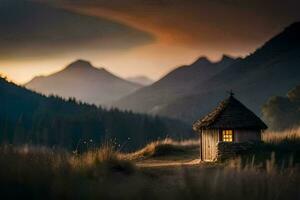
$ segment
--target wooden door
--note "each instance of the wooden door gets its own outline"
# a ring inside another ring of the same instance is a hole
[[[219,134],[218,130],[203,130],[202,133],[202,159],[205,161],[213,161],[216,159],[217,151],[217,143],[219,139]]]

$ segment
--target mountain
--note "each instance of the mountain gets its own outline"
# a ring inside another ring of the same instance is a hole
[[[144,86],[151,85],[154,81],[151,79],[145,76],[136,76],[132,77],[129,77],[125,79],[128,80],[128,81],[136,83]]]
[[[202,67],[197,68],[199,73],[195,72],[194,79],[191,77],[194,73],[185,73],[186,70],[192,72],[193,65],[184,67],[180,67],[149,87],[143,88],[128,96],[119,100],[118,105],[122,108],[127,108],[137,111],[152,113],[167,116],[184,120],[189,123],[208,113],[219,101],[225,97],[227,91],[232,89],[238,98],[258,114],[260,114],[261,107],[267,100],[271,96],[283,96],[289,89],[294,87],[300,83],[300,21],[289,26],[282,32],[267,42],[253,53],[243,59],[233,60],[227,58],[230,62],[226,65],[221,65],[220,70],[215,70],[210,73],[211,65],[215,65],[217,69],[221,62],[217,63],[211,63],[203,58],[196,62],[199,66],[202,62]],[[166,87],[167,83],[169,87]]]
[[[183,119],[190,122],[198,118],[208,112],[225,96],[225,92],[232,89],[241,101],[258,114],[261,114],[261,106],[272,96],[281,96],[287,93],[289,89],[294,87],[300,83],[300,22],[291,25],[282,32],[267,42],[253,53],[245,58],[231,65],[219,73],[209,79],[194,87],[194,92],[187,96],[173,101],[159,111],[159,114],[173,117]]]
[[[193,88],[198,84],[208,79],[219,72],[223,70],[228,66],[240,59],[235,59],[228,56],[224,56],[221,60],[217,62],[211,62],[205,57],[200,58],[190,65],[182,66],[172,71],[165,76],[161,79],[148,87],[144,87],[118,101],[113,105],[123,109],[127,109],[139,112],[155,113],[171,102],[175,99],[186,96],[185,95],[193,93]]]
[[[69,65],[61,71],[48,76],[42,76],[36,77],[26,84],[25,83],[26,88],[42,93],[47,95],[52,94],[58,95],[66,98],[73,97],[84,102],[90,103],[98,105],[102,104],[104,105],[108,105],[124,96],[129,94],[141,87],[141,85],[122,79],[114,75],[103,68],[97,68],[92,66],[90,62],[82,60],[77,60]]]
[[[178,138],[183,138],[191,136],[191,127],[179,121],[128,112],[122,112],[116,109],[107,110],[96,106],[77,102],[73,99],[65,100],[59,97],[51,96],[47,97],[31,91],[0,78],[0,143],[25,144],[35,144],[63,148],[71,150],[78,149],[78,150],[99,145],[104,141],[111,141],[122,146],[122,150],[132,150],[141,147],[151,141],[168,136]]]

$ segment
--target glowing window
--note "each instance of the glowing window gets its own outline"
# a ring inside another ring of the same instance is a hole
[[[222,141],[227,142],[233,142],[233,130],[222,130]]]

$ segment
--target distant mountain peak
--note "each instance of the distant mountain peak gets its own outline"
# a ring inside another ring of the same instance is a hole
[[[80,100],[85,102],[99,105],[102,104],[108,105],[124,96],[125,96],[140,88],[141,85],[123,79],[115,75],[103,68],[99,68],[95,67],[88,61],[80,59],[73,62],[60,71],[47,76],[41,77],[35,77],[24,86],[35,91],[40,92],[47,95],[52,94],[61,96],[65,98],[74,97]]]
[[[216,61],[214,61],[214,62],[208,59],[207,57],[203,56],[199,57],[194,63],[191,64],[193,65],[204,65],[219,64],[223,64],[232,62],[236,60],[238,60],[238,58],[235,58],[231,56],[224,54],[223,54],[220,60]]]
[[[68,65],[66,68],[71,69],[79,69],[90,68],[94,68],[92,64],[88,61],[80,59],[77,60]]]
[[[193,64],[197,64],[195,63],[200,64],[208,64],[212,63],[206,56],[202,56],[198,58]]]
[[[230,60],[234,60],[236,59],[228,55],[224,54],[223,54],[219,62]]]
[[[227,64],[231,64],[240,60],[242,59],[239,57],[233,57],[229,55],[223,54],[220,60],[216,61],[215,64],[224,64],[222,65]]]
[[[219,60],[215,62],[212,61],[207,58],[208,57],[203,56],[199,57],[193,64],[204,64],[202,65],[213,64],[223,63],[230,62],[236,60],[236,58],[234,58],[231,56],[224,54],[223,54],[220,60]]]

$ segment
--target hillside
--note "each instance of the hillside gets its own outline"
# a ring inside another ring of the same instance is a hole
[[[81,103],[77,103],[74,99],[64,100],[55,96],[46,97],[18,86],[0,77],[0,98],[1,102],[0,123],[0,143],[25,144],[33,144],[70,149],[83,150],[100,144],[105,140],[111,141],[124,150],[134,149],[142,146],[150,141],[168,136],[178,138],[191,136],[190,127],[180,122],[163,118],[153,117],[137,114],[130,112],[122,112],[116,109],[110,110],[106,110],[99,107]]]
[[[128,79],[128,81],[136,83],[144,86],[149,85],[151,85],[154,81],[146,76],[142,76],[142,75],[140,76],[135,76],[126,78],[127,81]]]
[[[161,79],[153,84],[147,87],[142,88],[139,90],[123,98],[114,105],[120,108],[141,112],[156,113],[175,99],[185,96],[189,94],[193,93],[193,88],[198,84],[210,78],[217,73],[223,70],[228,66],[238,60],[227,56],[223,56],[221,60],[217,62],[211,62],[205,57],[200,58],[190,65],[184,66],[177,68],[169,73]]]
[[[160,115],[172,116],[176,118],[184,119],[187,121],[192,121],[208,112],[226,95],[225,92],[232,89],[236,94],[240,100],[252,110],[260,114],[262,105],[272,96],[280,96],[284,95],[292,88],[300,83],[300,40],[299,36],[300,32],[300,23],[295,23],[287,28],[281,33],[273,38],[252,54],[227,68],[201,84],[194,87],[194,93],[188,96],[175,100],[159,111]]]
[[[52,94],[58,95],[66,98],[70,97],[74,97],[79,100],[89,103],[98,105],[102,104],[104,105],[108,105],[124,96],[129,94],[141,87],[141,85],[122,79],[114,75],[103,68],[97,68],[93,66],[89,62],[82,60],[77,60],[69,65],[61,71],[48,76],[44,76],[36,77],[25,85],[27,89],[28,88],[33,90],[47,95]]]
[[[181,91],[180,95],[170,95],[170,98],[156,96],[150,93],[153,89],[155,84],[149,88],[142,89],[130,96],[122,100],[120,104],[121,108],[126,107],[134,110],[150,112],[155,111],[154,113],[162,115],[181,119],[186,121],[191,122],[202,116],[211,110],[226,95],[226,91],[231,89],[235,92],[239,99],[258,114],[260,113],[261,106],[265,103],[270,96],[284,95],[289,89],[295,87],[300,81],[300,37],[300,22],[291,25],[282,32],[267,42],[260,48],[250,55],[233,63],[216,73],[211,75],[206,72],[202,74],[206,78],[204,81],[202,76],[196,75],[197,79],[202,81],[197,82],[191,86],[180,81],[173,81],[174,87]],[[156,99],[151,99],[152,103],[146,102],[136,106],[129,103],[134,99],[141,99],[140,96],[141,91],[144,91],[144,96],[152,97]],[[157,82],[159,83],[169,78],[170,74]],[[155,102],[163,102],[158,106]],[[166,91],[160,90],[162,93]],[[208,66],[204,66],[206,69]],[[147,109],[142,109],[144,107]]]

